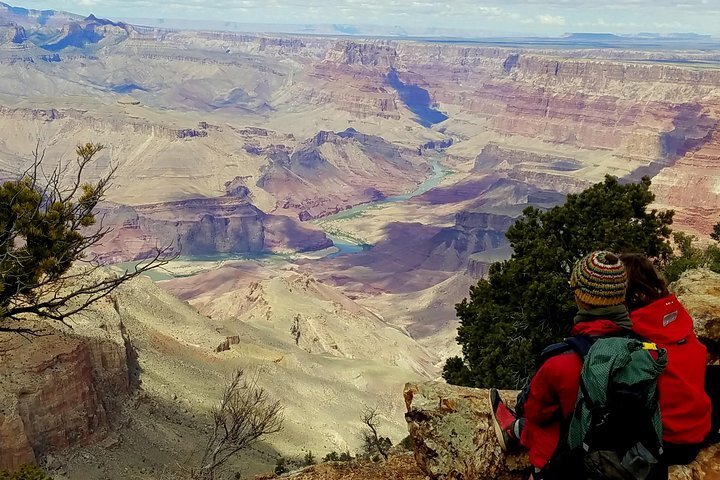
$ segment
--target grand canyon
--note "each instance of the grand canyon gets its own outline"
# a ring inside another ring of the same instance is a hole
[[[454,307],[493,262],[511,255],[504,232],[529,204],[548,209],[610,174],[628,182],[651,176],[656,208],[676,210],[674,228],[707,239],[720,214],[720,43],[702,48],[618,39],[612,49],[593,42],[474,41],[194,31],[137,25],[49,10],[39,11],[0,4],[0,179],[16,178],[30,165],[36,145],[43,149],[48,169],[62,162],[73,173],[75,144],[93,141],[106,146],[89,170],[89,181],[117,169],[99,215],[112,230],[94,251],[111,272],[131,268],[162,244],[180,256],[150,278],[135,280],[58,334],[63,341],[4,339],[0,432],[0,467],[43,460],[51,449],[56,478],[157,478],[167,465],[185,464],[202,447],[208,413],[219,397],[228,374],[237,367],[258,370],[261,384],[285,405],[285,428],[239,459],[243,475],[270,471],[276,457],[358,449],[359,413],[365,405],[378,406],[384,431],[395,443],[407,435],[401,394],[404,383],[439,378],[444,359],[458,353]],[[77,405],[93,413],[91,426],[77,415]]]

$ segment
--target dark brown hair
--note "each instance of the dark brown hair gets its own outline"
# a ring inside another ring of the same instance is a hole
[[[639,254],[631,254],[625,253],[620,255],[620,259],[625,265],[628,279],[628,283],[626,293],[626,303],[629,310],[634,310],[645,306],[656,300],[669,295],[666,282],[658,273],[651,261],[646,256]]]

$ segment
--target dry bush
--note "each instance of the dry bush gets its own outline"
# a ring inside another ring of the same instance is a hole
[[[247,448],[263,437],[281,431],[283,420],[283,408],[279,401],[273,401],[267,391],[258,385],[258,375],[246,379],[243,370],[236,370],[225,389],[220,403],[213,411],[213,430],[207,442],[199,469],[191,475],[194,480],[212,480],[220,469],[235,455],[242,450]]]
[[[361,421],[364,427],[361,433],[363,442],[363,449],[367,455],[371,457],[379,454],[387,461],[390,447],[392,447],[392,443],[389,438],[380,436],[378,432],[379,422],[378,414],[376,408],[365,407],[361,414]]]

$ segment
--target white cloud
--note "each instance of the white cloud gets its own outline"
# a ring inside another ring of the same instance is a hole
[[[547,14],[542,14],[544,15],[539,15],[534,18],[542,25],[557,26],[562,26],[566,25],[566,21],[565,17],[561,16],[555,16]]]
[[[720,0],[579,0],[216,0],[212,3],[205,0],[13,0],[17,4],[32,8],[50,8],[75,12],[81,14],[95,13],[108,18],[155,18],[224,21],[238,21],[250,23],[288,23],[394,25],[405,27],[467,29],[482,33],[501,33],[523,32],[556,34],[563,31],[582,31],[586,29],[604,29],[618,33],[661,30],[697,31],[701,33],[720,34],[720,25],[717,21],[720,10]],[[598,23],[598,17],[604,17],[605,25]]]

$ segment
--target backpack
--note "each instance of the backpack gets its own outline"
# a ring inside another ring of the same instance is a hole
[[[648,480],[659,473],[659,457],[662,453],[662,426],[658,402],[657,379],[667,363],[666,352],[655,345],[633,337],[603,337],[575,336],[545,350],[541,356],[541,362],[552,356],[572,350],[576,352],[583,361],[579,392],[573,414],[564,427],[566,434],[548,468],[546,478],[608,480]]]

